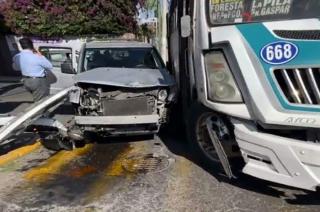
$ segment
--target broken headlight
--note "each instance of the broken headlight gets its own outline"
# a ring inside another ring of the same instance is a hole
[[[238,103],[243,102],[243,100],[230,69],[225,57],[222,51],[213,51],[205,54],[205,62],[207,74],[208,92],[208,98],[213,101],[224,102],[234,102]]]
[[[162,90],[160,90],[158,94],[158,99],[159,101],[163,101],[163,102],[167,100],[168,96],[168,92],[164,89]]]

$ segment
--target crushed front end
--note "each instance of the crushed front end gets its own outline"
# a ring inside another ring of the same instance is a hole
[[[158,87],[144,88],[128,88],[104,85],[99,85],[84,83],[78,83],[78,90],[71,94],[71,101],[73,102],[76,109],[75,124],[84,132],[95,132],[102,136],[121,136],[136,135],[155,134],[159,131],[161,124],[168,122],[168,111],[170,106],[169,95],[169,88]]]

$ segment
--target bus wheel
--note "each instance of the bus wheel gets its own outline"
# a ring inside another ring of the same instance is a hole
[[[211,165],[215,163],[221,163],[218,156],[210,137],[207,127],[206,122],[208,118],[214,115],[214,113],[205,107],[199,104],[195,104],[191,109],[187,125],[188,131],[187,129],[189,144],[190,142],[191,150],[199,159],[207,165]]]

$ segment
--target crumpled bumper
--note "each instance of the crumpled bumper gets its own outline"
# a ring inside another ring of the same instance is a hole
[[[159,124],[159,119],[161,118],[157,115],[138,115],[136,116],[75,116],[75,120],[76,124],[81,125],[124,125],[153,124]]]
[[[124,136],[147,135],[152,135],[158,133],[160,124],[159,121],[160,117],[157,115],[139,115],[137,116],[75,116],[75,122],[78,126],[82,126],[88,131],[95,131],[99,130],[107,136]]]
[[[240,148],[246,164],[243,170],[244,173],[266,180],[299,188],[310,190],[315,190],[320,184],[320,144],[296,140],[265,133],[258,132],[256,128],[253,125],[234,120],[233,123],[235,127],[235,134],[237,142]]]

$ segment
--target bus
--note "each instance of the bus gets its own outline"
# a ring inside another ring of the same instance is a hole
[[[320,183],[320,20],[320,1],[315,0],[172,0],[168,16],[169,65],[176,77],[179,89],[179,97],[188,139],[194,152],[205,162],[212,165],[217,161],[221,164],[226,175],[231,178],[235,177],[234,158],[242,158],[243,164],[240,168],[241,172],[261,179],[308,190],[316,190]]]

